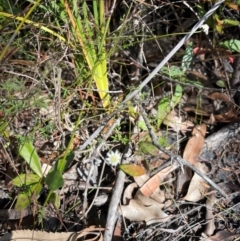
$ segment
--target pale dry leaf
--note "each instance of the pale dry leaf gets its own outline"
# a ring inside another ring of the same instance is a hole
[[[189,140],[186,146],[183,154],[183,158],[187,160],[190,163],[194,165],[196,164],[198,156],[200,155],[202,148],[204,144],[204,139],[206,132],[206,124],[203,124],[199,126],[194,128],[192,133],[192,137]]]
[[[93,238],[86,238],[83,240],[88,241],[103,241],[102,233],[100,233],[104,231],[104,228],[97,228],[92,226],[83,230],[79,232],[70,232],[54,233],[42,231],[24,230],[16,230],[11,232],[13,233],[8,233],[4,235],[4,236],[0,238],[0,241],[12,241],[10,240],[17,241],[24,241],[28,240],[35,241],[77,241],[78,239],[87,235],[96,236]]]
[[[118,209],[119,213],[125,217],[126,218],[132,221],[144,221],[149,225],[153,223],[160,222],[164,222],[168,221],[171,217],[161,210],[165,205],[158,202],[150,198],[143,195],[140,190],[138,190],[134,197],[134,199],[130,200],[129,204],[124,206],[122,206]]]
[[[230,231],[223,230],[218,232],[213,236],[209,237],[205,239],[202,239],[202,241],[220,241],[225,240],[230,237],[232,236],[236,236],[234,234],[229,232]],[[233,240],[232,238],[231,240]]]
[[[205,180],[201,177],[198,174],[194,173],[193,177],[190,183],[187,194],[183,199],[188,201],[195,202],[196,202],[202,199],[209,189],[208,187],[210,186],[206,185],[205,184]],[[208,170],[207,166],[203,163],[198,163],[197,168],[204,174],[208,172]]]
[[[118,209],[119,213],[131,221],[137,221],[142,222],[140,221],[145,221],[147,225],[149,225],[158,222],[165,222],[169,220],[171,216],[169,216],[161,210],[164,206],[164,204],[160,204],[156,202],[156,205],[144,206],[136,200],[132,199],[129,204],[130,205],[123,206]]]
[[[159,189],[157,189],[152,193],[150,197],[152,197],[150,198],[160,203],[163,203],[164,202],[166,198],[165,191],[163,191],[158,188]]]
[[[191,128],[194,126],[192,122],[188,120],[183,122],[181,115],[180,118],[174,110],[172,110],[166,117],[163,121],[164,124],[172,128],[175,132],[179,132],[180,131],[184,134]]]
[[[205,217],[206,223],[204,231],[204,233],[208,236],[212,235],[214,233],[216,226],[214,221],[215,217],[213,213],[213,208],[214,204],[216,201],[217,200],[215,194],[216,196],[215,192],[213,193],[211,193],[210,196],[208,196],[206,203],[206,215]]]
[[[159,202],[153,199],[142,194],[143,193],[139,190],[138,190],[135,195],[134,198],[134,200],[139,201],[137,202],[143,205],[144,206],[148,206],[161,204]]]
[[[135,182],[137,183],[139,187],[143,187],[141,186],[148,180],[149,180],[150,177],[149,174],[146,173],[140,176],[137,176],[133,177]]]
[[[175,162],[170,166],[165,168],[156,174],[147,181],[140,189],[140,190],[145,196],[149,197],[154,193],[156,189],[158,189],[160,185],[161,185],[163,181],[169,173],[170,173],[177,168],[178,168],[178,164],[179,163]]]
[[[127,205],[132,198],[132,194],[134,189],[138,187],[137,183],[132,183],[128,185],[125,190],[123,196],[123,205]]]

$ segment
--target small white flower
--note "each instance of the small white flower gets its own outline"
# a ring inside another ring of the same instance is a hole
[[[203,31],[207,36],[209,32],[209,26],[207,24],[203,24],[201,27]]]
[[[119,151],[117,149],[115,152],[111,150],[111,151],[107,153],[107,156],[106,161],[109,165],[114,166],[118,165],[120,163],[121,159],[121,155]]]

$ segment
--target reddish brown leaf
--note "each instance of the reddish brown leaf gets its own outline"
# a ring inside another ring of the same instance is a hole
[[[140,189],[141,193],[146,196],[149,197],[154,193],[156,189],[158,189],[167,175],[178,167],[178,165],[175,161],[172,165],[162,170],[155,175],[146,182]]]
[[[201,124],[203,125],[194,128],[192,133],[192,137],[189,140],[186,146],[184,151],[183,158],[187,160],[189,162],[194,165],[197,161],[197,157],[199,156],[201,151],[204,144],[204,139],[206,132],[206,126],[205,124]]]

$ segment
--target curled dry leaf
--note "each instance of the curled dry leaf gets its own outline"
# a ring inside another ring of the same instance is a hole
[[[201,200],[209,189],[210,187],[205,183],[204,179],[195,173],[190,183],[187,194],[183,199],[188,201],[195,202]],[[198,163],[197,168],[204,174],[208,172],[208,169],[206,165],[202,163]]]
[[[174,170],[178,168],[178,164],[179,163],[175,162],[170,166],[165,168],[156,174],[145,183],[140,189],[140,190],[144,196],[150,197],[159,187],[162,183],[166,176]]]
[[[204,139],[206,132],[206,126],[207,125],[203,124],[199,126],[198,126],[193,129],[192,136],[189,140],[186,146],[183,154],[183,158],[185,159],[193,165],[194,165],[197,163],[197,159],[201,152],[202,148],[204,144]]]
[[[137,183],[134,182],[134,183],[129,184],[126,188],[123,195],[123,204],[126,205],[130,202],[128,201],[132,199],[132,194],[134,189],[138,187]]]
[[[124,216],[126,218],[132,221],[145,221],[147,225],[149,225],[158,222],[164,222],[168,221],[171,217],[161,210],[164,206],[164,204],[161,204],[150,198],[145,196],[138,190],[134,198],[135,199],[130,200],[129,204],[125,206],[121,206],[118,210],[120,214]]]

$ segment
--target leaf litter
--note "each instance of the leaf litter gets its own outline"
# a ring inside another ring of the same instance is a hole
[[[121,44],[114,43],[110,46],[128,46],[124,49],[119,48],[109,60],[109,87],[112,100],[107,110],[102,107],[104,92],[88,91],[89,85],[79,87],[75,67],[75,59],[71,59],[73,49],[68,49],[70,56],[58,56],[42,49],[40,45],[33,46],[32,53],[37,49],[49,61],[36,59],[37,63],[43,63],[44,73],[39,66],[42,92],[28,103],[29,108],[17,109],[15,99],[25,100],[28,93],[31,97],[31,88],[24,93],[26,86],[34,87],[38,75],[31,70],[27,73],[33,82],[23,79],[14,81],[12,70],[7,64],[3,69],[4,79],[11,79],[7,89],[2,82],[3,96],[1,101],[2,109],[0,113],[1,147],[1,179],[4,183],[1,188],[1,203],[0,218],[4,227],[13,221],[12,232],[4,235],[0,240],[20,239],[45,240],[118,240],[213,240],[223,240],[238,239],[239,233],[239,141],[239,99],[238,92],[233,83],[238,82],[239,69],[236,63],[234,53],[239,52],[239,42],[234,34],[230,34],[226,25],[237,26],[238,20],[230,21],[222,16],[214,15],[215,25],[209,21],[210,30],[224,35],[224,31],[231,36],[229,41],[219,35],[215,40],[216,46],[210,46],[210,42],[202,44],[197,34],[179,51],[183,56],[176,55],[160,72],[152,82],[153,91],[147,85],[138,98],[128,102],[125,109],[117,109],[122,102],[124,94],[138,87],[142,77],[160,62],[171,50],[180,38],[176,36],[152,40],[160,26],[151,27],[146,31],[144,26],[152,26],[146,16],[159,17],[162,25],[170,29],[179,24],[176,20],[173,26],[167,26],[170,20],[161,10],[169,7],[158,1],[152,1],[151,4],[132,1],[133,8],[123,1],[119,1],[119,10],[134,12],[134,17],[130,13],[125,24],[120,23],[121,11],[110,11],[121,29],[123,36],[129,36],[130,44],[119,38]],[[148,114],[148,118],[158,138],[158,143],[167,150],[168,155],[153,145],[149,129],[140,112],[140,104]],[[22,71],[21,65],[33,66],[33,62],[27,60],[15,59],[15,55],[7,54],[16,71]],[[212,187],[212,183],[205,181],[201,174],[210,177],[211,181],[221,187],[229,196],[225,199]],[[176,155],[181,156],[200,172],[197,174],[174,159]],[[176,16],[182,18],[180,9],[192,13],[191,9],[180,3],[183,9],[171,2]],[[117,211],[111,214],[109,201],[116,192]],[[130,24],[135,18],[145,22],[141,27],[139,21],[134,21],[134,34],[129,34]],[[226,2],[225,8],[230,8],[234,14],[239,6],[234,3]],[[138,44],[146,39],[139,37],[146,35],[149,39],[142,46]],[[32,103],[38,100],[42,103],[32,109]],[[65,53],[62,48],[63,44],[56,41],[56,46]],[[216,133],[221,133],[212,141],[208,141]],[[59,81],[62,92],[58,93],[57,81]],[[120,125],[113,126],[121,116]],[[174,33],[184,30],[182,25],[180,30],[175,28]],[[112,111],[118,112],[115,116],[109,116]],[[24,221],[28,217],[33,217],[33,221]],[[60,63],[51,62],[55,57]],[[197,9],[200,3],[192,3]],[[83,80],[88,80],[90,76],[83,76]],[[67,161],[66,169],[61,165]],[[39,116],[40,122],[36,120],[35,115]],[[17,73],[24,77],[26,73]],[[20,228],[33,230],[15,230]],[[114,220],[110,225],[107,220]],[[121,188],[115,186],[120,182]]]

